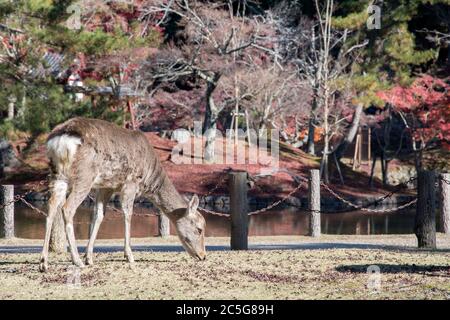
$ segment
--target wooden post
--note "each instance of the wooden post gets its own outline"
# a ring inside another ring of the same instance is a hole
[[[439,231],[449,235],[450,233],[450,173],[440,174],[439,189],[439,210],[440,226]]]
[[[436,171],[425,171],[425,170],[418,173],[418,199],[416,209],[415,226],[414,230],[418,240],[418,248],[436,248],[436,198],[435,185],[437,178]]]
[[[0,188],[0,209],[0,226],[0,238],[10,239],[14,237],[14,203],[12,202],[14,199],[14,185],[2,185]]]
[[[248,221],[247,208],[248,204],[247,197],[247,172],[241,171],[230,172],[229,175],[230,209],[231,221],[231,250],[248,250]]]
[[[308,200],[310,213],[309,236],[315,237],[319,237],[321,234],[321,228],[320,205],[320,170],[315,169],[310,171],[309,188],[308,196]]]
[[[170,221],[168,217],[164,214],[161,211],[158,217],[158,226],[159,236],[163,238],[170,236]]]

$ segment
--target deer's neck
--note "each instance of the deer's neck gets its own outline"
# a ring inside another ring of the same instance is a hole
[[[186,202],[176,189],[170,179],[165,174],[161,187],[154,194],[150,195],[150,197],[154,205],[160,209],[164,213],[170,217],[170,214],[175,210],[180,209],[184,209],[188,206]]]

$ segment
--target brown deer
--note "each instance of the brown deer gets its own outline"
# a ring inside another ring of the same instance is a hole
[[[96,202],[90,237],[86,251],[85,262],[89,265],[93,264],[93,249],[95,240],[104,215],[104,208],[114,192],[119,192],[121,205],[124,214],[125,228],[125,256],[130,263],[134,262],[130,244],[130,226],[134,200],[137,196],[144,195],[168,217],[175,226],[183,247],[192,256],[203,261],[206,256],[204,241],[205,221],[202,215],[197,211],[199,200],[195,194],[188,204],[177,191],[164,170],[157,155],[143,133],[124,129],[103,120],[80,118],[74,118],[56,127],[49,136],[47,142],[47,149],[51,167],[52,177],[50,186],[51,194],[46,222],[46,234],[40,264],[40,271],[48,271],[48,252],[53,221],[57,213],[61,210],[64,218],[66,234],[73,263],[80,267],[84,266],[79,256],[74,236],[73,219],[77,209],[92,189],[96,189]]]

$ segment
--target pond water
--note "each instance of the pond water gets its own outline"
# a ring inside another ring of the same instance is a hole
[[[321,219],[323,234],[404,234],[413,233],[415,211],[413,207],[406,210],[385,214],[370,214],[359,211],[333,214],[323,213]],[[295,207],[288,207],[249,217],[249,236],[296,235],[306,235],[308,231],[309,219],[308,214]],[[32,239],[43,239],[45,230],[45,217],[23,205],[16,203],[15,226],[16,237]],[[139,215],[143,213],[154,213],[153,209],[141,207],[135,207],[135,214],[132,219],[132,237],[145,237],[158,236],[158,220],[157,216]],[[104,239],[123,238],[124,230],[123,216],[108,208],[97,238]],[[225,217],[205,215],[207,223],[206,236],[229,236],[230,230],[230,221]],[[88,239],[89,225],[93,208],[86,205],[79,208],[75,218],[75,231],[77,239]],[[46,204],[37,202],[35,206],[46,211]],[[175,235],[175,230],[172,226],[171,233]]]

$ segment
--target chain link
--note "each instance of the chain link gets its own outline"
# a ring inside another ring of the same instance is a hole
[[[227,180],[228,176],[227,175],[230,170],[231,169],[225,169],[221,174],[222,176],[217,184],[202,197],[206,197],[209,196],[213,193],[220,187],[222,186],[223,182]]]
[[[281,199],[264,208],[250,212],[248,214],[249,216],[258,214],[263,213],[274,208],[275,207],[279,205],[285,201],[296,192],[301,189],[302,185],[303,184],[299,183],[296,188],[295,188],[284,197]]]
[[[133,211],[133,215],[138,216],[158,216],[161,214],[157,213],[137,213]],[[106,207],[110,209],[116,213],[121,215],[123,214],[122,211],[109,204],[108,203]],[[96,201],[92,195],[88,195],[89,199],[91,200],[95,203]]]
[[[22,195],[15,195],[12,200],[0,206],[0,210],[2,210],[6,207],[21,200]]]
[[[205,208],[199,207],[198,210],[199,210],[208,214],[209,214],[222,217],[230,218],[230,214],[218,212],[210,210]]]
[[[12,200],[0,206],[0,210],[1,210],[10,205],[14,203],[16,203],[20,201],[27,205],[29,207],[41,214],[46,215],[44,212],[37,208],[32,205],[27,201],[25,199],[30,193],[35,192],[38,186],[43,186],[47,182],[47,178],[43,180],[39,181],[36,186],[32,187],[32,189],[27,191],[24,193],[20,195],[15,195]]]
[[[441,176],[439,176],[439,179],[445,183],[449,185],[450,185],[450,181],[447,180]]]
[[[385,213],[397,211],[409,207],[417,202],[417,198],[414,199],[402,205],[395,208],[383,209],[371,209],[364,206],[357,205],[341,196],[333,190],[328,185],[321,181],[320,183],[329,193],[342,202],[353,208],[364,212],[375,213]],[[302,183],[300,180],[309,181],[309,179],[307,178],[295,176],[299,181],[298,185],[285,196],[264,208],[252,211],[248,213],[248,216],[256,215],[267,212],[284,202],[296,192],[302,188]],[[47,215],[41,210],[37,208],[24,199],[27,195],[36,190],[37,186],[40,186],[44,185],[47,181],[47,179],[44,180],[39,181],[38,185],[21,195],[16,195],[13,199],[4,205],[0,206],[0,210],[9,205],[21,201],[33,210],[45,216]],[[227,174],[231,169],[227,169],[221,174],[223,175],[219,181],[204,197],[209,196],[219,188],[227,178]],[[204,208],[199,208],[199,210],[208,214],[223,217],[230,218],[230,214],[226,213],[218,212]],[[397,189],[396,191],[392,191],[376,200],[371,205],[383,201],[399,191]],[[114,212],[122,214],[122,211],[108,204],[107,207],[114,211]],[[159,213],[142,214],[138,213],[134,215],[145,216],[159,216]],[[415,177],[403,184],[407,184],[417,179]],[[450,182],[441,177],[439,178],[449,185]],[[94,202],[96,201],[91,195],[87,196]]]
[[[412,205],[416,203],[417,202],[417,198],[414,199],[398,207],[385,209],[372,209],[357,205],[344,198],[338,194],[333,190],[326,184],[322,182],[321,181],[321,185],[336,198],[349,206],[362,211],[372,213],[385,213],[397,211],[403,209]],[[380,202],[390,197],[395,193],[391,192],[374,201],[374,203]]]
[[[274,202],[268,206],[264,208],[260,209],[247,213],[248,216],[264,213],[276,207],[285,201],[302,187],[302,183],[299,183],[296,188],[295,188],[289,192],[286,196],[281,199]],[[223,213],[210,210],[209,210],[205,208],[199,208],[199,210],[212,215],[230,218],[230,214],[228,213]],[[220,183],[224,180],[226,179],[223,179]]]
[[[418,198],[416,198],[404,204],[394,208],[382,209],[372,209],[365,207],[369,205],[361,206],[357,205],[344,198],[331,189],[328,185],[321,181],[321,185],[333,195],[337,199],[351,207],[355,210],[359,210],[364,212],[373,213],[387,213],[396,211],[404,209],[416,203]],[[276,201],[264,208],[253,211],[248,213],[248,216],[264,213],[276,207],[285,201],[303,186],[301,182],[295,188],[284,197],[280,200]],[[398,190],[392,191],[375,200],[371,205],[381,202],[390,197],[397,192],[403,188],[407,184],[416,180],[418,178],[414,177],[399,186]],[[210,210],[203,208],[198,209],[204,212],[213,215],[230,218],[230,214],[223,213]],[[310,179],[300,176],[295,176],[298,180],[309,181]]]
[[[26,198],[21,198],[20,200],[31,209],[37,212],[46,217],[47,217],[47,214],[41,210],[34,206],[26,200],[24,199]]]
[[[281,199],[274,202],[268,206],[264,208],[260,209],[247,213],[248,216],[264,213],[276,207],[285,201],[303,186],[300,183],[298,186],[289,192],[286,196]],[[224,217],[230,218],[230,214],[226,213],[223,213],[210,210],[203,208],[199,208],[199,210],[209,214]]]
[[[213,193],[221,186],[222,186],[223,182],[227,180],[228,178],[227,174],[233,169],[229,168],[224,170],[221,174],[222,176],[217,184],[209,191],[202,197],[205,198],[209,196]],[[226,213],[217,212],[215,211],[200,207],[197,209],[208,214],[223,217],[230,218],[230,215]]]

